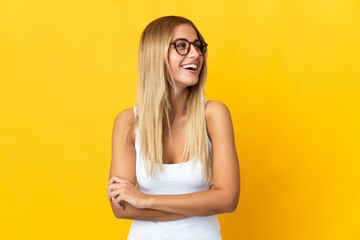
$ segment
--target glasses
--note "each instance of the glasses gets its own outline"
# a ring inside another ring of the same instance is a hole
[[[193,45],[195,49],[199,52],[200,55],[204,55],[206,52],[206,51],[208,44],[203,41],[199,40],[195,40],[194,42],[190,42],[186,39],[182,38],[180,38],[171,43],[170,42],[170,46],[173,44],[176,50],[179,55],[183,56],[187,55],[190,51],[191,47],[191,43]]]

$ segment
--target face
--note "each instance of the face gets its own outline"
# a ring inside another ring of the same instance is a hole
[[[177,53],[174,45],[170,45],[168,55],[168,59],[170,67],[171,73],[174,79],[176,87],[180,88],[184,88],[198,84],[199,74],[202,68],[203,60],[203,56],[195,48],[191,43],[190,51],[187,55],[183,56]],[[174,30],[171,41],[172,42],[179,38],[186,38],[189,42],[193,42],[198,39],[196,32],[193,27],[187,24],[179,24]],[[186,69],[184,66],[188,65],[193,64],[197,65],[197,69],[195,70]]]

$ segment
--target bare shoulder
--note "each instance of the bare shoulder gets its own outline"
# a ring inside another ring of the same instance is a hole
[[[127,128],[133,124],[134,120],[134,108],[128,108],[123,110],[116,116],[114,124],[114,130],[113,128],[114,133],[119,132],[123,132],[125,129],[125,132]],[[134,134],[132,131],[131,138],[132,142],[134,142]]]
[[[216,135],[215,133],[219,131],[223,131],[232,132],[233,130],[231,115],[229,110],[227,106],[223,103],[219,101],[215,100],[209,100],[205,108],[205,113],[207,125],[209,135],[210,139],[211,137]]]
[[[116,117],[115,121],[124,123],[125,122],[130,122],[134,120],[134,108],[128,108],[123,110],[116,116]]]
[[[209,100],[206,105],[205,110],[206,117],[211,117],[212,115],[223,114],[230,114],[230,112],[227,106],[223,103],[217,100]]]
[[[217,100],[209,100],[205,108],[205,113],[207,124],[210,122],[227,120],[231,120],[231,117],[230,112],[227,106],[223,103]]]

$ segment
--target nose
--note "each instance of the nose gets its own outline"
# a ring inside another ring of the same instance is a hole
[[[193,44],[190,44],[190,50],[188,54],[190,57],[199,57],[200,55],[200,54]]]

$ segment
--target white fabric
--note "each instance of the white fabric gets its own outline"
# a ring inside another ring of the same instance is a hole
[[[171,195],[184,194],[208,190],[209,186],[206,183],[206,178],[203,174],[202,168],[200,162],[194,158],[184,163],[174,164],[163,164],[162,171],[158,170],[154,178],[147,176],[143,160],[140,156],[139,136],[139,131],[135,130],[135,137],[136,163],[136,177],[140,191],[154,195]],[[184,219],[169,221],[146,221],[134,220],[131,226],[127,240],[131,240],[185,240],[203,240],[221,240],[220,225],[217,219],[216,215],[204,217],[189,217]],[[211,143],[209,139],[210,154],[212,152]],[[134,112],[136,111],[136,107],[134,107]]]

